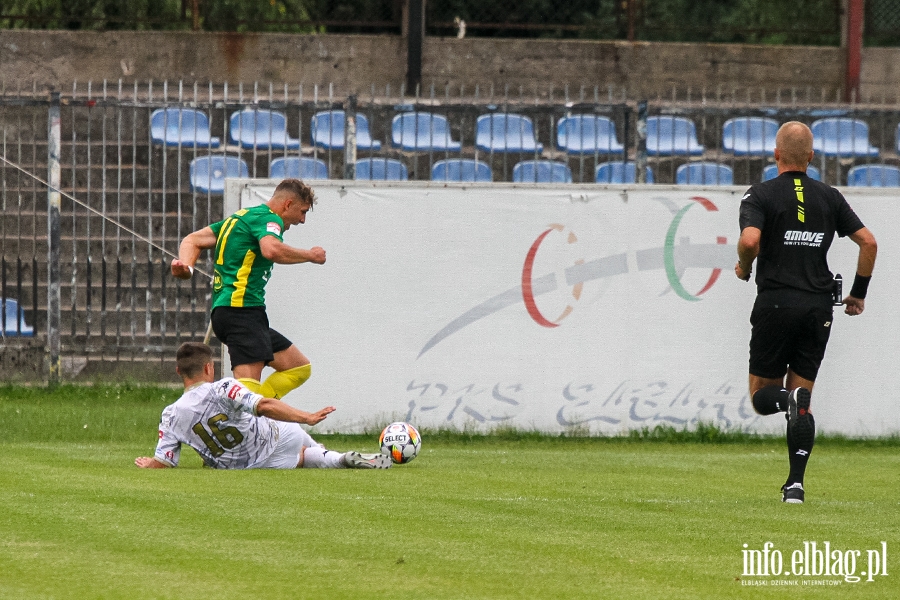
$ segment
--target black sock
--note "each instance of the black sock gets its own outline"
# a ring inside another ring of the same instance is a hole
[[[761,415],[769,415],[785,411],[787,407],[787,402],[789,393],[784,387],[773,385],[761,388],[755,392],[752,398],[752,403],[757,413]]]
[[[801,406],[798,402],[798,417],[797,422],[787,428],[787,441],[790,469],[786,486],[795,483],[803,483],[806,467],[814,444],[815,434],[815,422],[812,414],[809,410],[809,406]]]

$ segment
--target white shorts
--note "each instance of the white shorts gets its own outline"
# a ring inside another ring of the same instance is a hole
[[[252,467],[253,468],[292,469],[297,468],[303,448],[307,447],[320,446],[298,423],[277,422],[278,436],[274,452],[268,458]]]

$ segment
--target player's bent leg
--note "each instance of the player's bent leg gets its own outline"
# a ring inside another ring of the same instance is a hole
[[[382,469],[391,468],[392,460],[387,455],[379,454],[362,454],[354,451],[343,453],[328,450],[318,445],[303,449],[303,455],[297,468],[319,468]]]
[[[250,390],[255,393],[260,393],[260,379],[264,363],[262,362],[249,363],[232,366],[233,377]]]
[[[785,411],[787,406],[788,392],[783,386],[784,378],[766,378],[751,374],[749,376],[749,387],[752,405],[757,413],[761,415],[769,415]]]
[[[270,374],[262,384],[260,393],[266,397],[281,399],[286,396],[289,392],[299,387],[308,380],[311,375],[311,365],[307,364],[302,366],[289,369],[282,371],[276,371]]]
[[[809,392],[804,388],[797,388],[791,392],[791,402],[792,406],[787,416],[794,412],[794,405],[796,401],[796,416],[789,420],[786,433],[786,439],[789,458],[789,473],[786,481],[782,488],[783,495],[782,500],[787,503],[803,503],[805,492],[803,486],[806,468],[814,445],[815,435],[815,423],[813,415],[809,410]]]
[[[273,360],[269,362],[268,366],[274,369],[276,373],[272,374],[263,382],[261,392],[266,397],[282,398],[288,393],[303,384],[309,377],[311,373],[310,361],[295,345],[291,345],[285,349],[275,352]]]
[[[780,385],[770,385],[759,389],[752,395],[752,405],[757,413],[764,416],[786,411],[789,393],[785,388]]]
[[[303,455],[301,463],[301,468],[348,468],[343,460],[343,453],[328,450],[319,445],[303,448]]]
[[[269,361],[266,365],[277,371],[282,371],[310,364],[310,360],[293,344],[286,349],[275,352],[273,360]]]
[[[805,472],[815,441],[815,421],[810,409],[811,401],[811,392],[815,381],[803,377],[789,369],[787,379],[787,384],[791,389],[787,414],[787,445],[789,456],[789,474],[783,489],[783,501],[789,503],[803,503],[805,493],[803,487]]]

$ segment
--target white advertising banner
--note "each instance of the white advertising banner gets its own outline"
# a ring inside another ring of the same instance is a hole
[[[326,265],[276,266],[266,291],[270,325],[291,339],[311,360],[314,374],[307,384],[287,397],[287,401],[310,411],[331,404],[338,408],[319,428],[330,431],[360,431],[398,418],[423,427],[488,430],[498,427],[611,434],[660,425],[690,428],[703,421],[723,428],[762,432],[783,431],[783,418],[756,416],[747,394],[749,319],[756,286],[734,278],[741,187],[697,188],[670,186],[558,186],[383,184],[356,182],[317,182],[315,187],[319,201],[305,223],[284,234],[288,245],[326,248]],[[854,435],[880,435],[900,431],[900,420],[893,395],[892,357],[898,356],[898,318],[892,304],[900,287],[892,277],[900,244],[893,217],[900,205],[892,190],[847,192],[850,203],[879,240],[880,252],[865,314],[851,318],[836,310],[831,341],[812,397],[819,430]],[[228,181],[226,212],[269,200],[276,182],[261,180]],[[847,239],[837,239],[830,253],[831,270],[844,275],[846,294],[855,274],[857,246]]]

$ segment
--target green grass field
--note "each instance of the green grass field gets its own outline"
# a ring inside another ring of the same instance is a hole
[[[56,389],[0,388],[0,416],[3,426],[0,467],[0,598],[320,598],[604,598],[692,599],[763,598],[900,598],[900,444],[896,438],[865,442],[826,437],[817,443],[807,476],[807,504],[782,505],[778,489],[787,471],[783,440],[654,431],[624,439],[563,438],[508,431],[494,437],[424,431],[423,451],[414,462],[385,471],[216,471],[202,468],[192,451],[183,453],[183,466],[174,470],[139,470],[131,464],[135,456],[152,453],[160,409],[179,395],[177,390],[102,386]],[[790,570],[792,553],[810,540],[844,552],[862,550],[855,573],[866,570],[866,550],[887,548],[888,575],[855,583],[827,576],[751,577],[744,575],[744,545],[760,550],[771,541]],[[375,435],[318,437],[333,449],[375,451]]]

